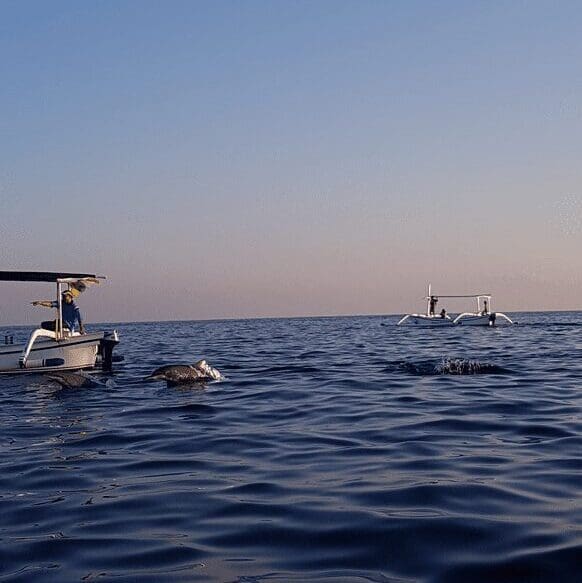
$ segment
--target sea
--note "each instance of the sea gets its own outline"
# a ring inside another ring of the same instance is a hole
[[[5,582],[359,582],[582,582],[582,312],[509,313],[517,326],[426,329],[396,326],[399,317],[384,316],[129,323],[103,326],[117,329],[122,340],[116,352],[124,357],[111,374],[95,373],[97,387],[67,390],[43,375],[0,376],[0,581]],[[223,373],[226,380],[205,385],[169,387],[165,382],[143,380],[159,365],[194,362],[203,358]],[[1,330],[23,341],[28,329]]]

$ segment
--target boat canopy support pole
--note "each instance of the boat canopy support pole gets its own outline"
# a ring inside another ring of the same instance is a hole
[[[430,315],[430,311],[431,293],[431,285],[429,282],[428,287],[427,294],[427,305],[426,314],[427,316]]]
[[[61,281],[57,280],[57,298],[58,312],[56,324],[55,329],[57,339],[61,339],[63,336],[62,313],[62,297],[61,293],[62,287]]]

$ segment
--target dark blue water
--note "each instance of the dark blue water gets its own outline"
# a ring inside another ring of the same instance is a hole
[[[327,581],[430,582],[581,581],[582,567],[582,313],[515,314],[520,325],[514,327],[426,330],[394,327],[396,320],[374,317],[133,324],[118,325],[125,360],[102,388],[64,390],[41,376],[0,377],[0,581],[44,582],[93,581]],[[168,388],[162,383],[139,380],[161,364],[196,361],[203,356],[229,378],[206,388]]]

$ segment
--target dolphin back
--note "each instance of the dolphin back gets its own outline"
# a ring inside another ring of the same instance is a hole
[[[59,384],[61,387],[69,389],[82,388],[91,388],[101,386],[101,383],[95,379],[85,374],[67,371],[54,371],[46,376],[48,379]]]
[[[180,382],[183,378],[184,382],[192,376],[191,366],[187,365],[177,364],[175,365],[166,365],[158,368],[145,378],[147,380],[162,380]]]
[[[164,380],[169,384],[186,384],[196,382],[202,382],[210,380],[221,380],[223,377],[219,371],[208,365],[204,359],[193,365],[185,364],[176,364],[163,366],[155,370],[144,379],[147,380]]]

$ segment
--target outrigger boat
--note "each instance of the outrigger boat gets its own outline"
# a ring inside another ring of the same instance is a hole
[[[75,297],[88,286],[97,283],[106,277],[87,274],[44,272],[32,272],[0,271],[0,281],[21,282],[46,282],[56,284],[56,306],[57,316],[53,331],[41,327],[34,330],[25,344],[13,344],[13,336],[5,335],[4,345],[0,345],[0,374],[43,372],[59,370],[72,370],[89,369],[101,366],[105,369],[110,369],[113,361],[113,349],[119,342],[117,331],[107,332],[103,331],[81,334],[70,330],[63,325],[62,302],[62,293],[69,290]]]
[[[437,295],[431,292],[431,286],[429,283],[428,288],[428,294],[425,298],[427,302],[427,309],[426,314],[406,314],[396,325],[401,325],[405,323],[422,326],[436,327],[462,325],[465,326],[495,326],[498,318],[503,319],[513,325],[513,321],[507,316],[500,312],[491,312],[491,304],[492,298],[491,294],[449,295]],[[435,313],[435,307],[440,298],[471,298],[476,300],[477,308],[476,312],[464,312],[452,318],[443,310],[439,313]]]

